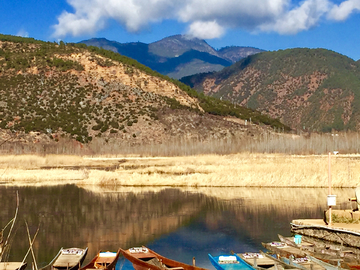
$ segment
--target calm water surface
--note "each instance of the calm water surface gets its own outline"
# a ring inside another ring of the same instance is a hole
[[[39,267],[46,265],[57,253],[61,247],[90,247],[85,263],[89,262],[99,250],[108,250],[115,251],[120,247],[126,249],[131,247],[144,245],[167,257],[190,264],[195,256],[197,266],[214,269],[208,259],[207,254],[218,255],[231,252],[254,252],[264,249],[261,243],[276,240],[278,233],[289,237],[291,220],[301,218],[321,218],[326,205],[327,189],[212,188],[204,189],[162,189],[150,191],[146,188],[131,188],[110,192],[95,192],[70,185],[53,187],[0,187],[1,204],[0,211],[0,225],[2,229],[14,215],[16,207],[16,194],[18,190],[20,201],[18,219],[16,225],[16,234],[11,246],[9,261],[21,261],[29,247],[25,221],[29,224],[32,237],[40,225],[40,229],[34,245],[35,256]],[[337,194],[338,208],[349,208],[347,199],[355,194],[352,189],[333,189],[333,194]],[[117,270],[133,269],[130,263],[122,259],[118,261]],[[27,260],[29,270],[32,262],[30,255]]]

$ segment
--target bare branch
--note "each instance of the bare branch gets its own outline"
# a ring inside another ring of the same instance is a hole
[[[35,234],[32,240],[31,239],[29,230],[27,222],[25,221],[26,226],[27,230],[28,237],[30,245],[28,250],[22,262],[23,263],[24,263],[30,251],[31,251],[33,260],[34,261],[35,269],[35,270],[39,270],[38,269],[36,261],[36,258],[33,249],[33,244],[39,231],[40,225],[40,223]]]
[[[8,234],[4,243],[2,244],[0,256],[0,262],[2,261],[3,257],[4,254],[6,250],[9,243],[9,240],[11,236],[13,230],[17,217],[19,206],[19,199],[18,190],[17,193],[17,205],[14,218],[13,217],[12,222],[9,233]],[[11,222],[11,221],[5,226],[7,227]]]

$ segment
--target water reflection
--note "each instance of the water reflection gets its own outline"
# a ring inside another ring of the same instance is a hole
[[[40,266],[47,264],[56,254],[61,247],[89,247],[87,262],[100,250],[116,250],[120,247],[127,248],[134,246],[145,245],[163,255],[190,264],[195,255],[197,265],[206,268],[213,269],[207,258],[208,253],[218,255],[232,250],[238,252],[257,251],[263,248],[261,243],[277,239],[277,234],[290,235],[290,220],[300,218],[321,218],[326,205],[327,189],[211,188],[187,189],[174,189],[122,188],[114,190],[89,190],[71,185],[66,186],[44,187],[0,188],[1,199],[0,220],[2,228],[13,217],[16,205],[16,191],[19,190],[20,206],[15,238],[12,244],[9,260],[22,260],[29,246],[24,220],[28,222],[32,236],[40,223],[40,230],[34,245],[35,255]],[[348,198],[353,196],[354,191],[350,189],[336,189],[332,192],[337,195],[338,207],[348,208]],[[122,260],[118,262],[118,268],[129,269],[132,265]],[[29,266],[32,260],[28,257]]]

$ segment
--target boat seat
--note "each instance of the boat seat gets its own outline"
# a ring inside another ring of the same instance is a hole
[[[146,262],[156,266],[160,268],[174,270],[184,270],[184,268],[182,267],[169,267],[166,265],[162,263],[156,258],[153,258],[150,260]]]
[[[167,268],[167,266],[163,264],[156,258],[152,258],[152,259],[147,261],[147,263],[149,263],[160,268]]]

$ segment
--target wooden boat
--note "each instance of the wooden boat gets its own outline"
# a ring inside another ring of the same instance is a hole
[[[262,243],[264,247],[271,251],[279,257],[288,259],[292,258],[292,260],[299,259],[310,256],[317,259],[334,266],[338,266],[341,268],[345,269],[360,270],[360,262],[357,257],[357,256],[350,254],[345,253],[346,256],[342,256],[344,257],[330,255],[325,253],[305,251],[293,246],[290,246],[285,243],[281,242],[273,242],[269,243]]]
[[[98,253],[91,261],[91,262],[86,265],[85,266],[80,268],[80,270],[92,270],[96,269],[109,270],[114,270],[120,254],[120,249],[116,252],[112,252],[108,251],[104,252],[100,251]]]
[[[254,270],[258,269],[252,266],[235,254],[233,255],[228,255],[214,256],[214,257],[210,254],[208,254],[210,261],[214,267],[218,270]]]
[[[187,264],[170,259],[160,255],[148,248],[144,247],[134,247],[127,250],[120,249],[120,251],[126,259],[127,259],[132,263],[135,270],[150,270],[148,269],[155,270],[165,269],[180,270],[206,270],[206,269]]]
[[[323,266],[311,260],[307,257],[299,258],[288,258],[282,257],[279,259],[289,265],[294,266],[303,270],[326,270]]]
[[[306,253],[307,256],[310,256],[315,259],[336,267],[340,267],[346,269],[360,269],[360,265],[359,254],[356,254],[353,250],[348,248],[342,247],[335,249],[331,245],[326,248],[324,246],[326,245],[320,246],[315,244],[307,241],[301,242],[301,244],[297,244],[289,238],[284,237],[279,235],[281,241],[298,248]]]
[[[285,237],[279,234],[278,235],[278,236],[281,242],[286,243],[287,245],[299,248],[302,250],[306,250],[311,252],[315,252],[316,247],[315,244],[307,241],[301,240],[301,243],[295,243],[294,237]]]
[[[39,269],[40,270],[58,269],[59,270],[76,270],[80,268],[87,254],[88,250],[88,248],[84,249],[80,248],[61,248],[58,253],[50,263],[46,266]]]
[[[276,258],[267,254],[262,251],[259,252],[265,257],[274,262],[275,269],[276,269],[280,268],[277,266],[279,266],[283,269],[298,269],[307,270],[307,268],[305,266],[298,264],[295,262],[290,262],[292,263],[285,261],[281,260],[281,258]]]
[[[263,254],[258,252],[249,252],[245,253],[236,253],[237,257],[238,256],[247,263],[249,264],[255,268],[270,268],[274,266],[275,265],[275,261],[269,258]]]
[[[285,243],[290,246],[292,246],[311,254],[316,254],[316,253],[329,255],[331,256],[344,258],[342,257],[348,257],[352,260],[353,260],[360,255],[357,251],[358,250],[348,247],[347,247],[331,244],[322,243],[322,244],[317,243],[308,241],[304,241],[302,240],[300,244],[295,243],[294,238],[292,237],[285,237],[281,235],[278,235],[279,238],[281,242]]]
[[[25,261],[25,263],[21,262],[0,262],[0,270],[24,270],[26,268],[27,264]]]
[[[297,257],[299,258],[292,257],[288,258],[284,257],[275,258],[261,251],[260,251],[263,255],[279,263],[279,265],[283,267],[285,269],[289,269],[289,267],[293,269],[310,270],[324,270],[326,269],[322,266],[316,263],[311,261],[307,256],[305,257]],[[282,265],[285,264],[286,266]],[[283,264],[280,263],[282,262]]]
[[[298,248],[293,246],[289,246],[288,244],[278,241],[272,241],[274,242],[266,243],[262,243],[263,246],[267,249],[273,253],[278,255],[278,257],[283,257],[288,258],[291,256],[295,257],[296,258],[301,258],[306,257],[306,253]]]
[[[310,260],[321,266],[327,270],[344,270],[344,268],[341,268],[338,260],[338,265],[336,266],[323,261],[315,257],[309,255]]]

